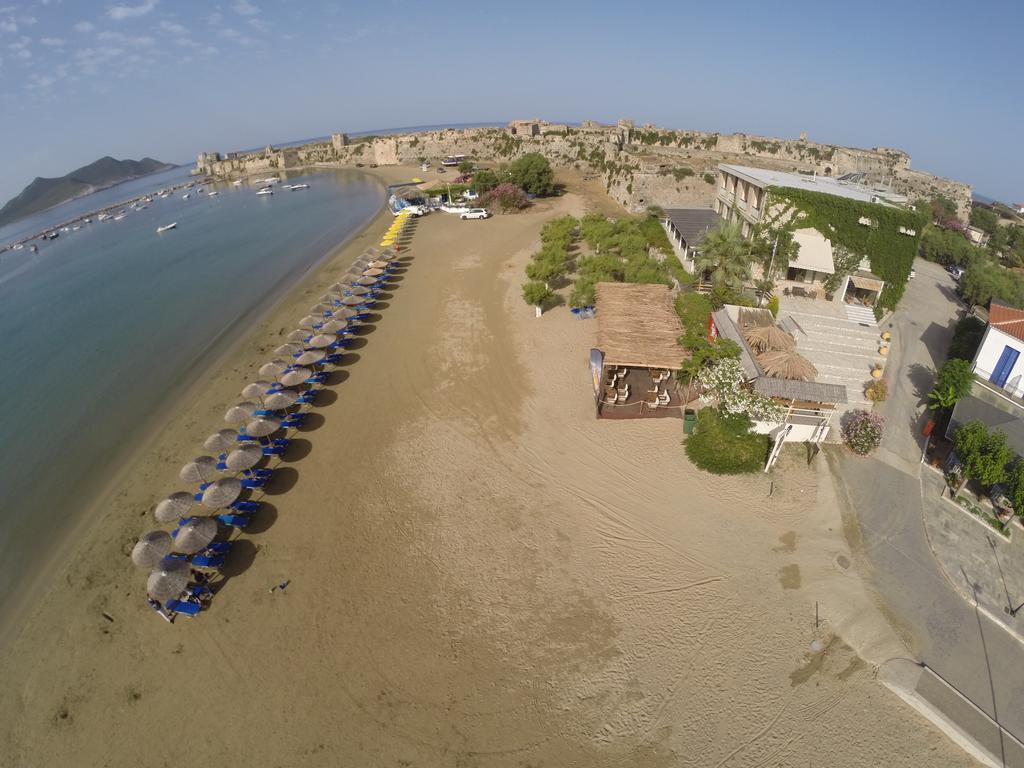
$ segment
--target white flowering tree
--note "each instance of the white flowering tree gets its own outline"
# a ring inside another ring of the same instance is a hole
[[[704,390],[700,400],[705,403],[717,403],[722,412],[732,415],[743,414],[753,421],[780,422],[785,418],[785,409],[770,399],[747,388],[744,373],[739,360],[732,358],[723,358],[704,368],[698,375],[697,380]]]

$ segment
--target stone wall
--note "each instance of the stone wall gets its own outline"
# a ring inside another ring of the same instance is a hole
[[[506,128],[449,129],[352,141],[343,134],[333,134],[330,141],[299,147],[298,164],[371,165],[417,164],[421,158],[435,163],[446,155],[463,154],[482,162],[507,163],[529,152],[541,152],[556,166],[572,166],[603,175],[609,194],[628,209],[639,213],[651,205],[678,207],[709,205],[714,198],[715,186],[704,179],[705,174],[715,174],[719,162],[838,177],[850,173],[865,174],[867,183],[887,185],[912,199],[942,194],[955,201],[960,217],[966,222],[970,211],[971,187],[910,168],[910,156],[901,150],[884,147],[858,149],[808,141],[803,133],[800,139],[780,139],[740,133],[725,135],[705,132],[661,129],[647,124],[637,129],[631,120],[620,120],[615,126],[586,121],[578,128],[536,120],[516,120]],[[286,166],[283,152],[269,148],[261,152],[222,158],[211,152],[199,155],[197,171],[224,176]]]

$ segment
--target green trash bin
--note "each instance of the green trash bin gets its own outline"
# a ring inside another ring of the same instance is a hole
[[[684,412],[684,433],[688,435],[693,433],[697,417],[696,412],[691,409],[686,409]]]

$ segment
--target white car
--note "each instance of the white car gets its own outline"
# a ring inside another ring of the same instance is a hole
[[[473,208],[461,214],[461,219],[485,219],[490,217],[489,213],[486,209],[480,208]]]

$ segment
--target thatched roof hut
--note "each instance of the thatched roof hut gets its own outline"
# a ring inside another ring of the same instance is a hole
[[[689,353],[677,342],[684,332],[675,310],[672,295],[668,286],[656,284],[608,283],[604,282],[596,285],[598,331],[596,346],[605,354],[605,366],[615,366],[679,370]]]
[[[774,325],[756,326],[744,330],[744,337],[755,353],[762,353],[774,350],[793,350],[796,346],[796,342],[792,336]]]

